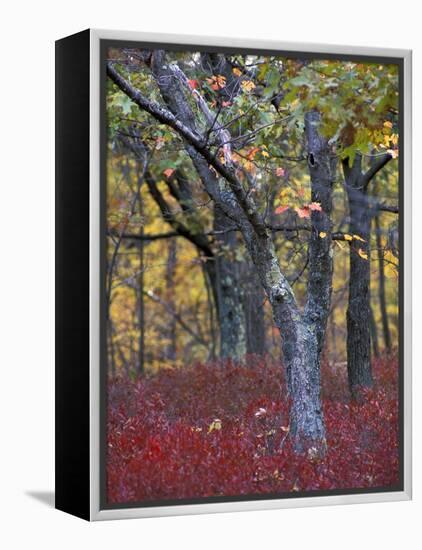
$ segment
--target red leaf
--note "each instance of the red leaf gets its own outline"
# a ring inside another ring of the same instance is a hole
[[[307,205],[306,205],[302,208],[296,207],[295,210],[299,217],[302,218],[309,218],[311,213],[311,210],[309,206]]]
[[[163,171],[163,173],[167,179],[168,179],[172,176],[175,171],[175,169],[167,168],[167,169]]]
[[[287,210],[289,209],[289,206],[283,205],[282,205],[275,209],[275,214],[281,214]]]

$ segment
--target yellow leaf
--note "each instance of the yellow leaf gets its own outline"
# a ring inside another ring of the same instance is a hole
[[[264,150],[264,151],[261,152],[261,155],[264,157],[268,157],[270,156],[268,152]]]
[[[215,419],[210,425],[208,429],[208,433],[212,432],[214,430],[221,430],[222,427],[222,423],[220,419]]]
[[[390,250],[384,252],[383,258],[384,262],[384,272],[386,277],[390,279],[398,278],[398,268],[397,259]]]
[[[348,241],[352,241],[353,239],[352,235],[348,234],[345,234],[344,237],[345,240]]]
[[[387,150],[387,154],[388,152],[392,157],[394,159],[398,158],[398,149],[391,149]]]
[[[251,91],[255,88],[255,84],[252,81],[248,80],[244,80],[241,82],[241,86],[244,92],[245,91],[249,92]]]
[[[359,248],[358,251],[359,256],[364,259],[367,260],[368,260],[368,256],[366,252],[361,248]]]
[[[242,72],[241,70],[237,68],[233,68],[233,70],[232,71],[234,75],[239,77],[240,75],[241,77]]]
[[[366,242],[363,238],[356,234],[353,234],[353,239],[363,242]]]
[[[392,128],[393,125],[392,122],[388,121],[385,121],[383,125],[384,125],[384,127],[388,128]]]
[[[327,233],[322,231],[319,233],[319,237],[323,239],[324,238],[326,237]]]

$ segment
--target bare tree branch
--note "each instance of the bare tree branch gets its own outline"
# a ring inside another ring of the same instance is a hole
[[[363,175],[363,181],[366,186],[380,170],[393,158],[391,154],[387,153],[385,155],[375,158],[368,169]]]
[[[185,125],[175,116],[169,111],[157,103],[146,98],[124,78],[118,73],[111,63],[107,63],[107,74],[118,87],[143,110],[147,112],[160,122],[167,125],[173,129],[199,152],[203,157],[228,183],[231,189],[243,211],[244,214],[258,235],[262,236],[266,235],[266,229],[264,221],[255,206],[252,199],[246,193],[241,183],[236,176],[233,169],[226,166],[216,158],[214,154],[206,147],[204,138],[198,133],[193,131]]]

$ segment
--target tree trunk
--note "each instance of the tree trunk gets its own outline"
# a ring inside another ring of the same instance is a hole
[[[347,315],[347,352],[349,387],[353,398],[359,398],[360,389],[372,387],[373,383],[371,364],[371,346],[370,325],[371,321],[370,302],[370,249],[371,223],[374,213],[370,206],[367,194],[369,184],[380,170],[393,158],[389,153],[372,158],[369,168],[366,172],[362,171],[362,157],[361,153],[356,153],[351,167],[347,158],[343,160],[343,170],[345,178],[345,184],[349,205],[349,232],[353,238],[349,243],[350,249],[349,295]]]
[[[175,295],[175,276],[177,252],[177,241],[174,239],[170,239],[168,245],[168,252],[165,276],[165,283],[166,301],[172,310],[176,312]],[[163,353],[165,360],[175,361],[176,357],[176,328],[177,322],[175,316],[170,315],[167,322],[165,340],[166,338],[166,344],[164,347],[164,353]]]
[[[372,387],[373,383],[371,366],[370,307],[370,233],[371,219],[367,203],[366,188],[362,178],[361,169],[361,159],[355,160],[354,167],[346,173],[346,188],[349,204],[349,235],[360,237],[349,242],[349,261],[350,265],[349,282],[349,293],[347,315],[347,362],[349,386],[353,398],[358,398],[360,389]]]
[[[325,433],[320,396],[318,344],[316,334],[306,322],[299,309],[290,286],[281,272],[272,240],[270,235],[258,236],[248,228],[244,227],[242,232],[246,241],[246,245],[262,285],[271,305],[275,324],[280,331],[285,368],[289,375],[292,402],[290,414],[290,434],[297,452],[314,449],[316,453],[321,454],[325,453]]]
[[[138,241],[139,263],[139,271],[137,295],[137,306],[139,331],[138,336],[138,361],[137,365],[138,369],[138,374],[143,375],[145,368],[145,314],[144,291],[144,280],[145,274],[144,263],[145,244],[142,239]],[[139,213],[142,219],[143,218],[144,212],[143,202],[141,194],[141,187],[139,184],[139,194],[138,199],[139,209]],[[144,234],[144,225],[141,223],[140,232],[141,238]],[[139,173],[138,178],[142,176]]]
[[[391,351],[391,340],[388,317],[386,302],[385,279],[384,266],[381,251],[382,247],[380,221],[378,214],[374,219],[376,239],[376,243],[378,262],[378,292],[382,323],[384,344],[387,351]]]
[[[214,231],[223,233],[217,235],[216,240],[218,250],[215,256],[216,272],[216,288],[215,292],[217,296],[220,333],[220,354],[222,358],[242,359],[246,353],[246,341],[245,318],[242,300],[243,291],[240,282],[241,261],[236,258],[239,246],[236,232],[227,230],[232,224],[216,204],[214,210]]]
[[[375,357],[379,357],[379,349],[378,336],[376,323],[374,315],[373,309],[374,308],[370,307],[370,328],[371,336],[372,350]]]
[[[244,261],[242,265],[242,274],[241,283],[244,290],[243,295],[243,301],[245,314],[246,330],[247,354],[263,355],[266,351],[266,334],[264,305],[265,299],[265,295],[254,266],[250,261]]]

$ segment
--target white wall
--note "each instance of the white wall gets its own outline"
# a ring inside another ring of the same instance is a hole
[[[371,505],[113,522],[90,525],[46,506],[26,493],[53,490],[53,306],[54,58],[54,40],[87,27],[194,34],[266,38],[281,40],[414,48],[415,112],[414,155],[417,163],[421,146],[419,118],[421,113],[420,18],[417,14],[417,2],[384,0],[377,2],[357,0],[345,3],[338,1],[252,2],[231,0],[117,1],[19,1],[2,3],[0,65],[0,137],[1,141],[0,260],[1,371],[0,390],[0,541],[9,538],[4,548],[116,548],[272,548],[285,547],[321,549],[378,548],[417,547],[412,537],[420,540],[421,496],[421,404],[420,344],[421,309],[419,242],[422,217],[417,210],[422,201],[420,170],[414,172],[415,300],[414,374],[415,409],[414,502]]]

